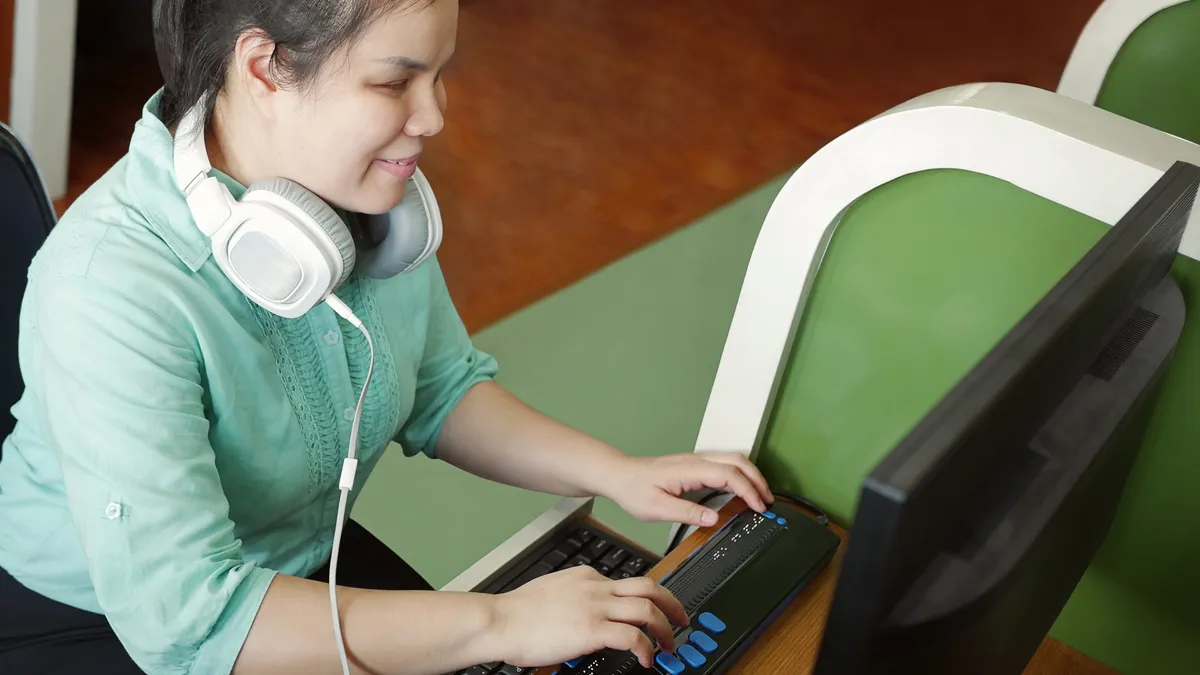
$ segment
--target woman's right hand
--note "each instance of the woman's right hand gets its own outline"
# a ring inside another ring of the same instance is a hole
[[[607,648],[632,651],[646,669],[652,667],[655,648],[643,628],[658,642],[659,650],[675,651],[672,623],[681,627],[688,624],[688,617],[680,602],[661,585],[646,576],[611,581],[589,566],[578,566],[539,577],[512,591],[496,596],[496,635],[503,661],[522,668],[554,665]]]

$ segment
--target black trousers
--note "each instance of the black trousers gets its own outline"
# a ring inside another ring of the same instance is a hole
[[[126,652],[103,615],[80,610],[49,599],[26,588],[0,568],[0,673],[18,675],[136,675],[142,673]],[[338,580],[339,586],[381,590],[432,590],[431,586],[403,560],[356,522],[348,519],[342,535]],[[327,565],[309,577],[314,580],[328,581]]]

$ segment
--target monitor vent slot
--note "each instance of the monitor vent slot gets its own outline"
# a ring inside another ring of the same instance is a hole
[[[1181,220],[1186,221],[1190,216],[1196,196],[1196,186],[1192,186],[1167,212],[1161,216],[1147,245],[1158,255],[1177,252],[1180,243],[1184,227],[1175,227],[1176,223]],[[1163,223],[1167,223],[1171,226],[1163,227]],[[1173,259],[1174,255],[1168,256]]]
[[[1109,342],[1088,371],[1090,375],[1105,381],[1110,381],[1149,332],[1159,317],[1156,313],[1137,307],[1131,316],[1113,339]]]

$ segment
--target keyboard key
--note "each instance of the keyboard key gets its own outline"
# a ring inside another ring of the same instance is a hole
[[[574,532],[573,538],[577,539],[585,544],[591,541],[595,535],[589,528],[580,528]]]
[[[606,565],[613,568],[619,567],[629,555],[628,552],[620,548],[614,548],[607,553],[600,562]]]
[[[560,550],[552,550],[539,561],[552,568],[556,568],[569,558],[572,555]]]
[[[667,652],[659,652],[655,658],[655,662],[671,675],[680,675],[684,672],[685,668],[684,664],[674,655]]]
[[[476,665],[464,671],[462,671],[462,675],[489,675],[491,671],[482,665]]]
[[[532,566],[502,588],[501,592],[507,592],[524,585],[529,582],[554,570],[547,564],[539,562]]]
[[[612,543],[606,539],[601,537],[594,540],[585,546],[585,553],[594,559],[602,557],[609,549],[612,545]]]
[[[601,575],[608,576],[613,570],[611,567],[602,563],[596,563],[592,565]]]
[[[623,568],[613,571],[607,576],[611,579],[615,580],[619,580],[633,577],[634,575],[631,574]]]
[[[567,568],[579,566],[586,566],[591,564],[592,560],[589,556],[580,553],[568,561],[563,567]]]
[[[679,656],[690,666],[694,668],[698,668],[702,666],[706,663],[706,658],[695,648],[691,645],[686,644],[679,647],[677,651]]]
[[[573,537],[565,540],[556,546],[555,550],[560,551],[569,557],[574,555],[580,551],[584,545],[582,541],[581,541]]]
[[[500,670],[494,675],[524,675],[528,673],[531,673],[536,669],[520,667],[509,664],[504,664]]]
[[[689,641],[706,654],[711,654],[716,651],[718,645],[714,639],[702,631],[694,630],[688,636]]]
[[[625,562],[622,568],[624,570],[635,576],[639,575],[643,570],[647,568],[647,562],[643,559],[639,557],[634,557]]]
[[[703,628],[707,631],[719,635],[726,630],[726,624],[710,612],[704,612],[698,617],[698,621]]]

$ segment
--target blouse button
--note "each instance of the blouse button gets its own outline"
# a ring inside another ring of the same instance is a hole
[[[343,416],[346,421],[352,421],[354,417],[355,413],[355,408],[349,407],[344,410]]]
[[[325,333],[324,338],[328,345],[336,345],[339,339],[339,335],[337,331],[331,329]]]
[[[120,518],[122,509],[120,504],[116,502],[110,502],[105,511],[106,517],[110,520],[115,520]]]

